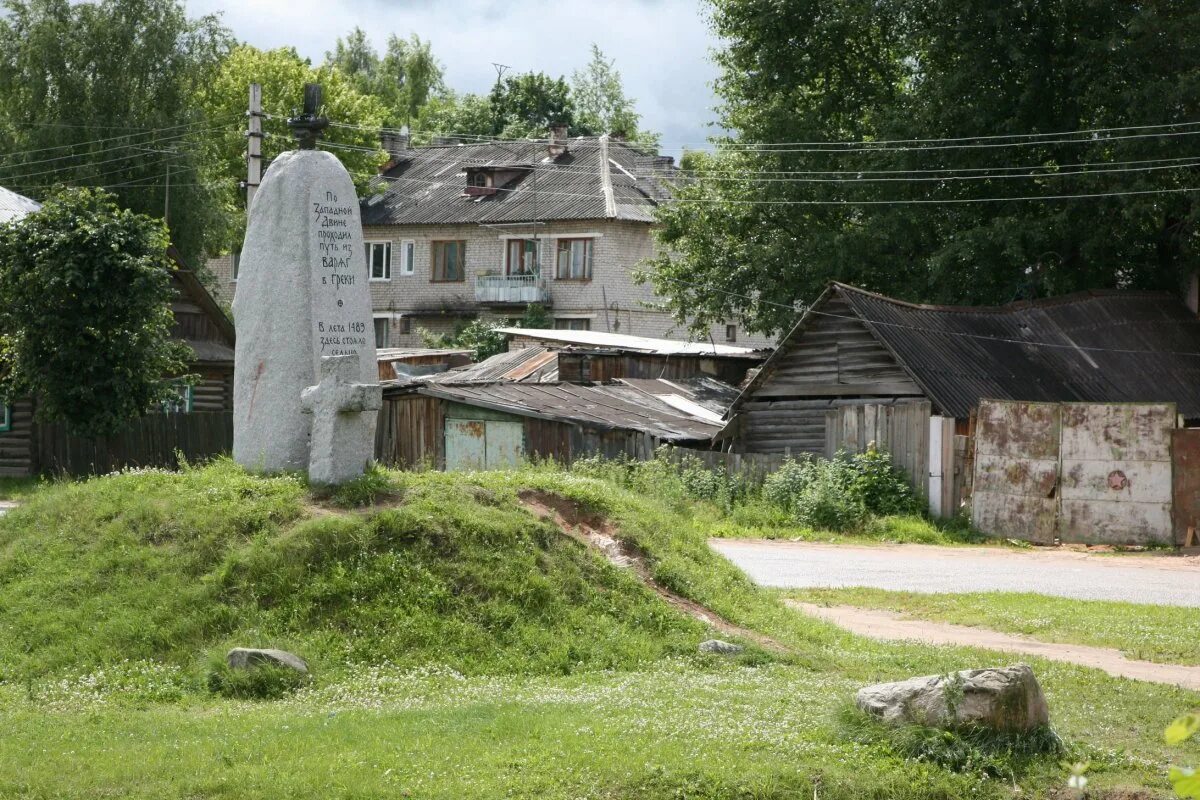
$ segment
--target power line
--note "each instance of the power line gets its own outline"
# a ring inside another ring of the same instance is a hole
[[[0,165],[0,174],[5,174],[7,170],[24,168],[37,165],[83,158],[90,158],[107,153],[132,150],[152,144],[177,141],[185,138],[194,134],[202,134],[221,129],[222,125],[211,128],[185,132],[103,148],[99,150],[85,153],[76,153],[38,160]],[[72,169],[82,165],[75,165],[67,164],[62,167],[54,168],[38,173],[28,173],[16,176],[17,178],[57,171],[63,169]],[[101,162],[87,162],[91,164],[104,163],[120,159],[109,159]],[[118,158],[132,158],[128,154]]]
[[[1124,173],[1135,173],[1200,167],[1200,155],[1187,157],[1116,162],[1090,162],[1094,169],[1068,169],[1043,166],[1044,171],[1019,173],[952,175],[917,175],[904,177],[862,177],[870,171],[816,171],[811,174],[832,175],[852,175],[857,177],[819,178],[793,177],[809,173],[799,172],[768,173],[780,177],[745,177],[741,174],[732,172],[721,174],[691,174],[688,180],[695,182],[718,181],[731,183],[800,184],[835,183],[839,184],[906,183],[931,183],[957,181],[1003,179],[1032,179]],[[993,170],[1036,169],[1036,165],[1024,167],[999,167],[935,170],[914,170],[876,171],[885,174],[915,172],[985,172]],[[376,149],[326,140],[325,146],[354,152],[375,153]],[[554,165],[553,170],[558,174],[581,175],[597,174],[595,170]],[[442,158],[427,155],[421,160],[446,163],[477,161],[483,162],[487,159],[457,158]],[[663,177],[669,173],[657,172],[656,177]],[[284,138],[276,134],[266,134],[273,138]],[[528,143],[523,140],[506,140],[512,142]],[[1064,168],[1073,165],[1057,165]],[[746,175],[756,175],[747,171]]]
[[[213,120],[202,120],[183,124],[148,130],[142,133],[127,134],[104,138],[49,147],[6,153],[7,157],[26,155],[65,149],[70,149],[120,140],[128,140],[132,137],[140,136],[153,132],[176,131],[182,128],[189,128],[213,123]],[[16,162],[15,166],[23,166],[74,157],[87,154],[69,154],[55,158],[31,161]],[[101,148],[100,152],[125,146],[142,145],[149,143],[155,140],[145,140],[143,141],[127,141],[125,145],[115,145],[110,148]],[[220,121],[224,122],[237,118],[230,117]]]

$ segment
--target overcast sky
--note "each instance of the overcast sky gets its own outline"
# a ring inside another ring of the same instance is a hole
[[[221,11],[225,23],[239,38],[263,49],[289,45],[318,64],[337,38],[357,25],[365,30],[381,52],[389,33],[407,37],[411,31],[432,42],[433,51],[444,65],[448,85],[458,91],[487,92],[497,77],[492,62],[508,64],[515,71],[542,71],[554,76],[568,76],[587,62],[590,44],[595,41],[621,72],[627,94],[635,99],[645,127],[663,133],[663,152],[677,155],[684,144],[699,145],[707,139],[715,101],[709,84],[717,74],[709,53],[716,42],[708,27],[701,0],[417,0],[186,0],[191,15]]]

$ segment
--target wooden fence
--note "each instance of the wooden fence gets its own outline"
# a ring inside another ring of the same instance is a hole
[[[109,437],[88,438],[70,434],[62,423],[35,424],[33,442],[36,469],[43,473],[78,475],[102,474],[126,467],[178,467],[180,454],[189,461],[197,461],[231,451],[232,445],[233,416],[231,412],[199,412],[183,414],[151,414],[134,421],[125,431]]]
[[[839,452],[862,453],[874,441],[876,448],[890,454],[895,465],[905,470],[913,486],[924,495],[928,495],[929,467],[929,444],[931,405],[926,401],[908,403],[855,405],[831,408],[826,413],[826,458],[832,458]]]

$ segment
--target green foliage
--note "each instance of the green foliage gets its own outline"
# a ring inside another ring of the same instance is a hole
[[[841,455],[831,460],[812,458],[786,461],[780,469],[768,476],[763,485],[763,497],[769,502],[790,512],[799,523],[815,528],[836,531],[861,531],[873,518],[891,515],[919,515],[922,511],[922,505],[911,489],[902,471],[892,465],[889,454],[873,450],[863,453],[850,456]]]
[[[1173,766],[1169,768],[1168,776],[1177,797],[1200,800],[1200,778],[1195,769]],[[1164,739],[1168,745],[1178,745],[1192,738],[1200,728],[1200,713],[1193,712],[1182,715],[1173,721],[1164,732]]]
[[[458,93],[449,89],[432,97],[422,106],[412,127],[413,142],[417,144],[429,144],[434,137],[444,136],[487,137],[492,135],[494,118],[491,102],[487,96],[468,93]]]
[[[741,316],[750,329],[766,333],[785,330],[795,321],[794,302],[812,302],[831,278],[913,300],[962,303],[994,303],[1102,287],[1175,290],[1197,266],[1197,207],[1185,190],[1193,179],[1189,169],[1096,172],[1076,167],[1193,156],[1196,143],[1174,136],[1051,136],[1047,134],[1096,128],[1191,123],[1200,92],[1192,72],[1177,67],[1200,60],[1200,8],[1193,4],[1096,4],[1087,0],[998,6],[990,0],[893,0],[841,3],[710,0],[714,30],[720,40],[719,127],[731,132],[712,155],[689,154],[687,161],[698,173],[678,189],[677,202],[658,206],[660,252],[649,274],[676,313],[704,331],[710,323]],[[869,146],[872,141],[1041,134],[1016,146],[950,147],[925,145]],[[1037,202],[1006,197],[1145,192],[1145,194]],[[770,146],[781,142],[866,142],[862,147]],[[928,171],[952,170],[971,179],[940,180]]]
[[[443,90],[443,68],[432,52],[430,42],[421,40],[414,32],[408,40],[393,34],[388,37],[385,54],[380,58],[362,28],[355,27],[346,37],[337,39],[334,51],[326,53],[326,65],[334,68],[349,78],[359,93],[378,98],[388,110],[384,123],[396,127],[414,122],[433,93]]]
[[[457,325],[453,334],[435,333],[422,328],[417,329],[426,347],[441,349],[471,349],[474,361],[478,362],[507,351],[507,336],[497,330],[502,327],[547,328],[552,326],[552,319],[541,304],[528,304],[522,317],[510,326],[507,322],[498,320],[475,319],[468,323]]]
[[[489,489],[443,473],[374,473],[341,500],[358,500],[384,483],[398,502],[344,514],[312,508],[303,482],[294,476],[263,479],[222,460],[176,473],[140,470],[43,488],[0,520],[0,683],[106,668],[123,661],[157,661],[188,668],[200,654],[258,642],[286,642],[321,674],[335,678],[358,664],[390,664],[407,670],[437,663],[467,674],[563,674],[596,669],[633,669],[670,656],[692,656],[705,631],[701,624],[674,611],[627,570],[618,569],[518,506],[511,488]],[[216,670],[213,689],[233,693],[259,691],[230,676]]]
[[[618,135],[650,152],[657,152],[660,138],[659,134],[639,129],[640,115],[636,112],[633,99],[626,97],[620,73],[614,66],[614,62],[606,58],[594,42],[591,46],[591,59],[585,69],[573,72],[571,80],[571,90],[576,110],[576,127],[582,133],[593,135],[608,134]]]
[[[7,0],[0,22],[0,143],[6,155],[0,170],[0,184],[23,194],[44,199],[57,184],[112,186],[121,207],[162,218],[166,197],[165,172],[171,172],[170,205],[171,238],[189,264],[200,263],[203,252],[214,244],[211,231],[220,227],[220,212],[203,158],[212,125],[235,133],[245,108],[243,84],[237,118],[207,116],[195,99],[211,81],[232,40],[215,15],[188,19],[183,3],[172,0],[111,0],[79,4],[66,0]]]
[[[563,78],[553,79],[546,74],[529,72],[506,77],[496,85],[490,95],[493,118],[493,133],[503,138],[537,138],[546,136],[550,127],[560,125],[571,127],[575,124],[575,108],[568,84]]]
[[[385,158],[377,131],[388,113],[382,100],[358,90],[352,78],[331,67],[314,68],[291,47],[265,51],[244,44],[236,47],[221,62],[219,70],[198,92],[198,101],[210,120],[244,119],[248,87],[252,82],[261,84],[263,110],[276,118],[263,122],[266,135],[262,143],[263,166],[280,153],[294,148],[294,142],[286,127],[285,117],[299,107],[305,83],[314,82],[322,85],[322,113],[331,119],[359,127],[330,127],[322,138],[333,145],[347,145],[358,150],[336,149],[336,154],[349,171],[360,194],[368,192],[368,185]],[[227,125],[205,137],[204,148],[208,176],[220,189],[218,201],[225,226],[219,233],[220,245],[233,248],[243,239],[245,222],[244,197],[236,182],[245,176],[245,136],[241,125]]]
[[[189,349],[171,338],[173,290],[171,276],[174,266],[167,254],[167,234],[161,223],[118,207],[113,196],[96,189],[71,189],[48,197],[42,209],[19,221],[0,226],[0,396],[36,398],[38,419],[64,421],[77,433],[92,436],[113,433],[172,394],[170,379],[185,371]]]
[[[660,446],[651,460],[643,460],[626,457],[608,459],[598,456],[578,460],[571,466],[574,473],[605,480],[629,490],[654,496],[677,504],[690,500],[707,501],[727,511],[752,499],[756,494],[750,483],[742,476],[728,473],[723,468],[711,469],[697,457],[684,450],[676,450],[665,445]]]
[[[840,721],[847,737],[862,744],[882,744],[901,758],[934,764],[955,772],[973,773],[1003,779],[1014,779],[1049,756],[1061,756],[1066,750],[1060,737],[1049,726],[1023,733],[1006,733],[980,727],[950,730],[913,725],[891,725],[883,723],[849,705],[840,711]]]
[[[309,676],[287,667],[275,664],[263,663],[240,669],[230,668],[223,655],[213,654],[209,660],[204,684],[210,693],[233,699],[258,700],[275,700],[292,693],[309,683]]]

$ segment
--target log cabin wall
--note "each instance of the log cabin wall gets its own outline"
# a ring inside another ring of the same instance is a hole
[[[906,398],[921,399],[922,390],[835,291],[811,313],[805,326],[793,332],[774,359],[765,368],[766,374],[739,408],[733,431],[735,450],[752,453],[824,453],[826,441],[826,411],[831,408]]]
[[[192,389],[193,402],[192,411],[233,411],[232,394],[233,368],[209,367],[211,368],[195,368],[200,377]]]
[[[0,476],[24,476],[32,474],[35,470],[33,444],[33,419],[34,407],[32,401],[27,398],[9,403],[9,430],[0,431]]]

